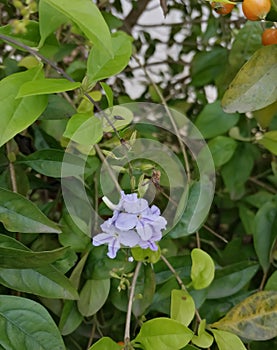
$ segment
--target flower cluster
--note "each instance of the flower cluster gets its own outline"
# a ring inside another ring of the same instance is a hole
[[[107,197],[103,197],[103,200],[109,208],[113,210],[113,216],[104,222],[101,226],[102,232],[96,235],[93,239],[93,245],[98,246],[104,244],[108,244],[108,256],[111,258],[115,258],[117,252],[121,246],[130,247],[139,246],[144,249],[149,248],[155,252],[158,248],[155,242],[159,241],[162,237],[161,229],[165,229],[167,222],[164,217],[161,216],[159,208],[154,205],[150,207],[146,199],[136,197],[137,194],[126,194],[121,190],[121,199],[117,205],[112,204]]]

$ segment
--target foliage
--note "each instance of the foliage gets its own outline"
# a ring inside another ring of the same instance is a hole
[[[277,2],[273,0],[263,23],[246,21],[238,2],[225,17],[218,14],[228,1],[218,1],[214,11],[210,3],[199,0],[140,1],[131,3],[121,0],[109,1],[71,0],[10,1],[0,0],[0,121],[0,329],[0,348],[12,350],[65,349],[71,350],[138,349],[169,349],[254,350],[260,347],[272,349],[277,345],[276,315],[277,275],[276,269],[277,195],[277,45],[262,46],[262,31],[277,24]],[[117,206],[120,190],[135,194],[136,202]],[[105,234],[110,234],[108,242],[118,253],[107,256],[107,245],[93,243]],[[119,227],[123,236],[136,230],[137,242],[116,236]],[[151,236],[147,235],[147,226],[151,225]],[[136,209],[143,202],[144,208]],[[160,16],[161,21],[152,23]]]

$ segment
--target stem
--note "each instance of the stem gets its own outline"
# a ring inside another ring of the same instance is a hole
[[[98,145],[99,144],[95,144],[94,147],[98,155],[101,160],[107,167],[108,172],[111,178],[111,179],[114,183],[118,192],[120,193],[121,192],[121,188],[116,178],[115,177],[113,172],[104,155],[102,151]]]
[[[264,287],[267,277],[268,272],[267,271],[263,273],[263,277],[259,287],[259,290],[262,291]]]
[[[265,189],[274,194],[277,194],[277,190],[270,186],[260,181],[253,177],[250,177],[249,180],[255,184]]]
[[[93,323],[91,332],[87,347],[87,350],[89,350],[90,346],[91,347],[95,333],[96,327],[96,317],[94,314],[94,321]]]
[[[158,95],[161,100],[164,107],[167,113],[173,127],[175,134],[176,135],[183,155],[187,177],[188,183],[192,182],[191,181],[191,176],[188,158],[185,148],[183,143],[178,129],[173,116],[170,110],[164,97],[160,91],[157,85],[153,80],[146,69],[140,62],[138,58],[134,56],[135,59],[139,65],[140,65],[148,79],[154,87]]]
[[[9,161],[9,168],[11,183],[12,187],[12,191],[16,193],[18,192],[17,184],[16,179],[16,175],[15,171],[14,164],[10,159],[10,156],[9,156],[12,152],[11,147],[11,143],[9,142],[11,141],[7,142],[6,147],[7,154]]]
[[[182,289],[185,291],[187,291],[186,287],[185,286],[177,272],[167,259],[166,260],[165,256],[161,255],[161,257],[162,261],[166,264],[169,269],[173,274],[181,288]],[[201,322],[201,317],[197,309],[195,307],[195,314],[196,318],[199,323]]]
[[[166,258],[165,256],[161,255],[161,258],[162,260],[173,274],[174,276],[181,288],[182,289],[186,291],[186,288],[180,277],[174,268]]]
[[[228,240],[227,240],[223,237],[217,233],[208,226],[204,224],[203,226],[204,228],[215,236],[222,240],[223,242],[228,243]]]
[[[130,289],[130,294],[129,298],[127,311],[126,318],[125,331],[124,338],[125,346],[125,350],[127,350],[129,349],[130,337],[130,331],[131,317],[133,300],[134,298],[135,288],[139,272],[142,265],[142,262],[138,262],[133,276],[132,283]]]

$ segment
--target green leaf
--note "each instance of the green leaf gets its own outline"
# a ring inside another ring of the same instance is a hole
[[[129,109],[123,106],[117,105],[111,108],[107,109],[103,112],[102,113],[98,113],[98,118],[99,116],[102,120],[103,126],[103,131],[106,132],[113,132],[115,127],[116,130],[120,130],[132,122],[133,118],[133,112]],[[113,127],[109,124],[113,123]],[[119,116],[121,118],[116,118]]]
[[[239,119],[239,115],[235,113],[236,114],[228,114],[223,111],[219,101],[213,102],[215,103],[207,104],[198,116],[195,122],[195,126],[199,129],[204,138],[211,138],[222,134],[226,132],[237,123]]]
[[[75,114],[70,118],[63,136],[69,138],[79,144],[88,146],[92,146],[100,141],[103,135],[102,124],[101,120],[95,116],[92,116],[88,114]]]
[[[0,343],[3,349],[7,349],[28,350],[32,349],[41,350],[45,349],[66,350],[59,331],[54,321],[44,307],[32,300],[25,298],[14,296],[0,295],[0,327],[2,331],[0,333]]]
[[[194,301],[190,294],[186,291],[182,290],[177,290],[175,289],[171,291],[171,304],[170,317],[175,320],[186,326],[190,324],[194,317],[195,313],[195,306]]]
[[[212,259],[209,254],[198,248],[194,248],[191,253],[192,263],[191,271],[191,275],[192,285],[194,289],[203,289],[209,286],[213,280],[214,279],[215,269],[214,263]]]
[[[141,343],[145,350],[157,350],[161,349],[165,350],[180,349],[188,344],[188,342],[193,338],[193,333],[190,329],[178,322],[174,320],[167,318],[156,318],[143,323],[139,333],[135,339],[135,341]]]
[[[23,84],[22,84],[16,97],[17,99],[20,98],[30,96],[38,95],[42,95],[62,92],[74,90],[80,87],[82,83],[78,82],[72,82],[65,79],[59,78],[61,79],[52,79],[48,78],[50,79],[38,79],[34,81],[29,81]]]
[[[255,217],[255,213],[246,206],[242,204],[240,204],[239,207],[239,215],[242,222],[244,228],[247,234],[252,235],[254,232],[255,228],[254,221]]]
[[[0,283],[5,286],[12,289],[23,292],[37,295],[48,298],[65,299],[78,299],[79,297],[77,291],[73,287],[69,280],[57,269],[50,265],[51,266],[47,266],[35,269],[10,269],[0,268]]]
[[[46,0],[40,0],[39,3],[39,29],[41,38],[39,43],[39,47],[42,47],[47,37],[56,30],[59,26],[68,21],[67,17],[53,7],[48,4]]]
[[[229,332],[218,330],[211,329],[212,333],[214,334],[215,340],[218,346],[219,350],[246,350],[246,348],[242,342],[239,337],[236,336],[236,335]]]
[[[229,61],[231,65],[240,68],[245,61],[249,60],[252,55],[253,55],[255,51],[262,47],[261,37],[263,30],[260,23],[255,22],[251,21],[247,21],[243,27],[239,31],[235,38],[229,56]]]
[[[240,262],[233,265],[227,266],[216,270],[215,277],[213,281],[209,287],[207,297],[209,299],[216,299],[220,298],[227,297],[236,293],[240,290],[251,280],[258,270],[259,266],[260,265],[247,262]]]
[[[216,79],[224,70],[226,66],[221,62],[226,62],[228,59],[228,51],[224,48],[215,45],[211,51],[203,52],[198,52],[194,57],[192,61],[191,68],[192,85],[198,87],[206,85],[210,83]]]
[[[0,131],[0,147],[18,133],[25,129],[35,121],[39,117],[46,107],[47,103],[47,96],[33,96],[17,99],[16,98],[21,85],[28,81],[35,81],[40,76],[41,66],[22,72],[13,74],[5,78],[0,81],[0,105],[1,115],[0,119],[2,127]]]
[[[85,161],[78,156],[68,153],[67,153],[65,157],[65,152],[61,150],[51,149],[44,149],[35,152],[28,156],[22,157],[23,159],[17,158],[20,159],[16,161],[16,164],[24,164],[30,167],[39,173],[50,177],[59,178],[63,175],[64,176],[74,176],[83,175],[84,171],[84,163]],[[61,170],[63,166],[63,174]]]
[[[76,302],[71,300],[66,300],[68,301],[65,301],[60,319],[59,326],[60,331],[63,336],[70,334],[76,330],[79,326],[83,320],[83,317],[78,310]]]
[[[88,349],[91,350],[108,350],[106,349],[113,350],[120,350],[122,347],[115,342],[110,338],[106,337],[104,337],[99,340],[92,346]]]
[[[50,220],[40,211],[36,205],[21,195],[5,189],[0,188],[0,221],[2,222],[6,229],[12,232],[33,233],[61,233],[60,229],[57,224]]]
[[[269,45],[263,47],[255,52],[248,62],[243,66],[234,79],[225,93],[222,100],[222,105],[225,112],[232,113],[236,112],[243,113],[258,110],[267,106],[273,103],[277,100],[277,91],[276,87],[277,73],[277,62],[276,64],[277,49],[277,45]]]
[[[219,329],[234,333],[239,336],[251,340],[259,340],[261,341],[273,338],[277,336],[276,320],[277,316],[277,292],[271,291],[262,291],[254,294],[244,300],[229,311],[224,318],[212,324],[211,327],[219,328]]]
[[[86,281],[80,293],[80,298],[78,301],[78,308],[81,314],[87,317],[95,314],[99,310],[100,310],[106,301],[110,290],[110,279],[93,280],[91,279]]]
[[[123,32],[119,31],[112,35],[112,43],[113,55],[112,57],[99,46],[94,46],[91,50],[87,62],[87,75],[90,83],[98,81],[115,75],[121,72],[127,65],[130,59],[132,52],[132,37]]]
[[[110,108],[113,107],[113,101],[114,95],[113,97],[113,92],[110,86],[104,82],[100,82],[101,87],[102,87],[105,92],[108,103],[108,107]]]
[[[77,112],[76,111],[73,107],[65,98],[60,95],[49,95],[48,98],[48,104],[45,110],[41,116],[40,115],[40,120],[54,120],[67,119]]]
[[[254,159],[255,155],[253,153],[253,145],[245,143],[240,143],[237,147],[233,156],[228,163],[224,164],[222,168],[222,177],[225,184],[226,188],[230,193],[230,196],[232,200],[241,198],[245,191],[245,184],[249,177],[253,168],[254,164]]]
[[[235,151],[237,146],[237,142],[233,139],[229,137],[223,136],[217,136],[209,141],[208,144],[210,150],[214,161],[215,167],[217,168],[221,166],[229,161],[233,155]]]
[[[0,246],[0,252],[1,256],[0,267],[7,268],[22,269],[22,265],[26,268],[39,268],[55,262],[63,257],[68,254],[69,248],[61,248],[49,251],[36,252],[30,251],[25,251],[17,249]]]
[[[277,271],[274,271],[267,281],[264,289],[268,291],[272,290],[277,291]]]
[[[135,294],[133,303],[132,307],[132,311],[135,316],[138,317],[144,314],[146,309],[151,305],[155,291],[156,286],[155,279],[155,275],[151,264],[147,264],[142,266],[137,281],[135,289]]]
[[[210,207],[211,203],[211,199],[213,196],[213,184],[207,177],[206,181],[198,182],[193,183],[189,191],[189,195],[187,205],[185,210],[180,220],[170,233],[169,232],[170,237],[175,238],[183,237],[191,234],[197,231],[202,225],[208,214]]]
[[[64,212],[60,223],[62,231],[58,238],[62,245],[69,246],[77,252],[81,252],[87,249],[87,248],[91,243],[91,238],[89,235],[89,228],[81,219],[77,217],[73,217],[66,212]]]
[[[254,238],[254,247],[258,257],[260,264],[265,272],[267,271],[270,265],[271,261],[271,251],[273,247],[276,240],[277,234],[277,207],[275,201],[271,201],[265,203],[258,211],[255,218],[254,225],[255,223]]]
[[[275,155],[277,155],[277,131],[276,130],[267,132],[265,134],[264,133],[262,139],[258,140],[258,142]]]
[[[135,260],[138,261],[146,262],[154,264],[155,263],[160,260],[161,252],[160,248],[156,251],[154,251],[149,248],[144,249],[140,247],[133,247],[135,248],[131,248],[132,255]]]
[[[201,320],[199,325],[198,328],[198,335],[194,335],[192,339],[192,343],[202,348],[210,348],[214,340],[211,334],[210,334],[205,330],[206,326],[206,320]]]
[[[98,8],[92,1],[88,0],[77,1],[59,0],[43,0],[49,5],[54,8],[76,24],[83,32],[90,41],[105,52],[111,57],[113,57],[113,52],[111,40],[111,36],[107,25]],[[56,19],[55,26],[56,26],[59,20]]]

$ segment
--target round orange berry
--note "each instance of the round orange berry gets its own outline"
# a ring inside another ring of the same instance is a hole
[[[269,0],[244,0],[242,4],[242,9],[244,14],[246,18],[252,21],[256,21],[264,19],[269,12],[271,8],[271,1]]]
[[[265,29],[262,35],[262,44],[266,46],[267,45],[277,44],[277,28],[267,28],[269,29]]]

